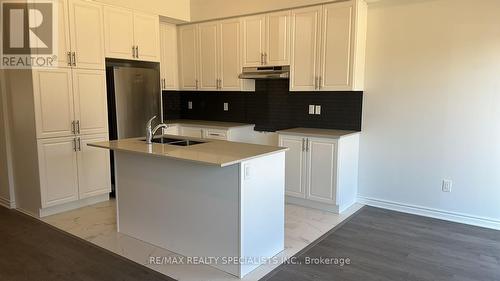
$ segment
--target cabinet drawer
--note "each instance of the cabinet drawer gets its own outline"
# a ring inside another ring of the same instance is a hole
[[[212,139],[227,140],[228,138],[228,132],[223,130],[219,130],[209,129],[205,131],[205,138]]]

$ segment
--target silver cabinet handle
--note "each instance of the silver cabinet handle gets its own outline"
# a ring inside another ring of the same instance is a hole
[[[76,66],[76,52],[73,52],[72,55],[72,65],[75,66]]]
[[[198,89],[198,81],[196,78],[195,83],[195,88]]]
[[[319,79],[318,85],[318,89],[321,90],[322,86],[322,76],[319,76],[318,81]]]
[[[264,53],[264,64],[268,64],[268,60],[267,57],[268,57],[267,53]]]
[[[76,121],[72,121],[71,126],[71,131],[74,135],[76,132],[76,123],[75,125]]]
[[[80,134],[80,122],[78,119],[76,122],[76,133],[79,134]]]
[[[306,152],[309,152],[309,140],[307,137],[306,142]]]
[[[261,65],[265,64],[264,63],[264,53],[261,53]]]
[[[68,64],[67,62],[68,66],[72,66],[72,63],[71,52],[67,52],[67,56]]]
[[[81,138],[78,138],[78,151],[81,151]]]
[[[132,49],[132,54],[133,58],[137,57],[135,55],[135,47],[133,44]]]
[[[77,149],[77,140],[75,137],[73,140],[73,149],[76,153]]]
[[[137,44],[135,50],[136,48],[136,58],[139,58],[139,48]]]
[[[305,151],[305,138],[303,138],[302,141],[302,151]]]

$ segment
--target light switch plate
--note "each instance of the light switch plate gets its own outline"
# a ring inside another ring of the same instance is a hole
[[[309,113],[310,115],[314,115],[315,113],[315,105],[309,105]]]
[[[315,108],[315,114],[317,115],[321,115],[321,105],[316,105]]]
[[[188,101],[188,109],[192,109],[193,107],[192,101]]]
[[[228,111],[229,109],[229,105],[226,101],[224,104],[224,111]]]

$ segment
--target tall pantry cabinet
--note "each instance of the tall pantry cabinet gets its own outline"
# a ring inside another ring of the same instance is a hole
[[[33,169],[26,168],[24,172],[20,162],[16,164],[16,180],[23,177],[22,173],[35,178],[29,186],[23,184],[24,178],[16,186],[18,206],[20,210],[35,216],[41,217],[65,210],[108,199],[111,188],[110,173],[109,152],[87,146],[88,143],[108,140],[108,124],[104,45],[103,6],[88,1],[76,0],[59,0],[59,52],[59,67],[34,69],[30,71],[32,89],[28,90],[14,81],[25,74],[21,72],[12,75],[11,90],[13,96],[15,91],[18,97],[11,96],[13,109],[22,108],[34,110],[32,127],[27,121],[27,109],[22,117],[20,112],[13,112],[14,129],[13,140],[20,140],[15,149]],[[29,144],[33,144],[34,153],[24,153]],[[38,202],[23,197],[38,198]]]

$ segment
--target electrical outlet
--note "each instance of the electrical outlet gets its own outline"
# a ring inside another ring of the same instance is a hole
[[[192,101],[188,101],[188,109],[192,109],[193,108],[193,104]]]
[[[314,115],[315,113],[315,105],[309,105],[309,113],[310,115]]]
[[[321,115],[321,105],[316,105],[315,108],[315,114],[317,115]]]
[[[229,105],[226,101],[224,104],[224,111],[229,111]]]
[[[443,179],[442,186],[442,190],[443,192],[447,192],[448,193],[452,191],[452,187],[453,183],[452,180],[445,179],[444,181]]]
[[[251,179],[251,165],[248,163],[247,162],[244,166],[244,179],[247,180]]]

